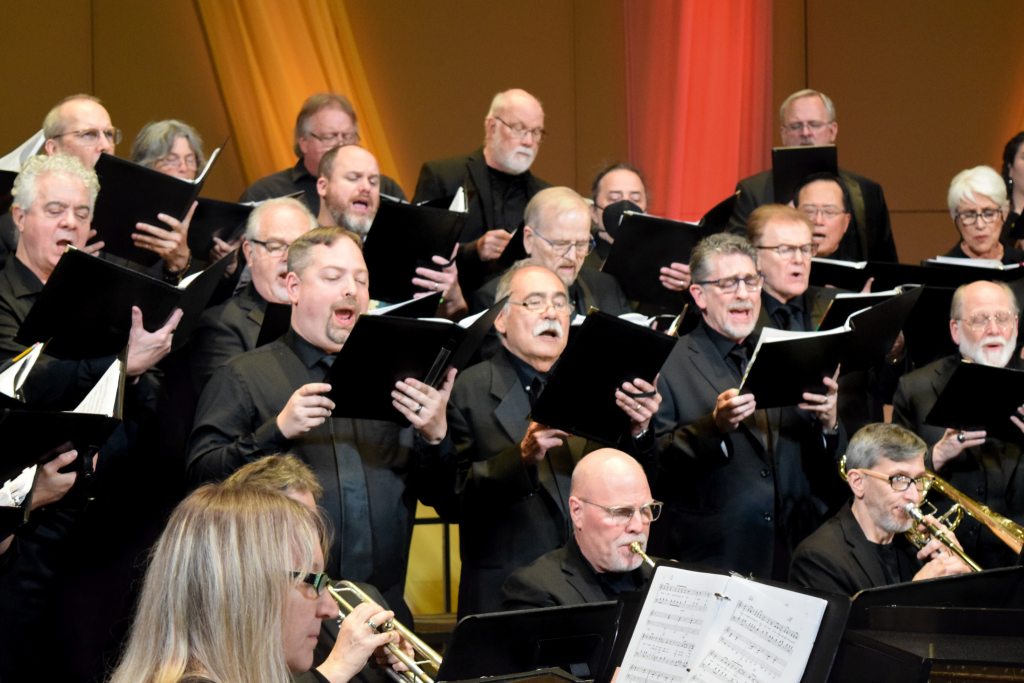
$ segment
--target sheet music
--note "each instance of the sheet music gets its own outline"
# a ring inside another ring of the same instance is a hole
[[[107,415],[113,417],[115,411],[121,377],[121,362],[118,358],[111,365],[79,405],[71,412]]]
[[[708,636],[722,602],[714,593],[722,594],[729,581],[727,576],[700,573],[669,567],[660,567],[653,577],[651,586],[619,673],[620,679],[626,683],[683,683],[690,675],[694,652]]]
[[[40,342],[33,345],[28,352],[22,358],[15,362],[6,370],[0,374],[0,392],[12,398],[17,398],[22,386],[42,352],[44,344]]]
[[[459,187],[449,207],[449,211],[464,213],[468,212],[468,210],[464,187]]]

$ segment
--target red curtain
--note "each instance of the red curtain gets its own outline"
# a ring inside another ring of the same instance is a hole
[[[737,180],[769,168],[772,139],[772,0],[625,0],[629,145],[631,161],[645,173],[651,200],[650,213],[682,220],[695,220],[734,191]]]

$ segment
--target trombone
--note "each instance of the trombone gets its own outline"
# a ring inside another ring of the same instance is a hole
[[[374,630],[382,633],[393,630],[397,631],[403,639],[407,640],[422,660],[418,661],[410,657],[395,643],[388,643],[387,648],[409,671],[397,672],[390,667],[385,668],[388,674],[401,683],[434,683],[434,679],[425,672],[420,665],[427,665],[432,668],[435,676],[442,662],[441,656],[411,631],[397,620],[392,619],[384,624],[374,626]],[[364,591],[351,581],[340,581],[333,585],[328,585],[327,589],[332,598],[337,602],[344,618],[354,610],[354,606],[341,595],[346,591],[356,596],[360,602],[368,603],[384,609]]]
[[[635,554],[639,555],[643,558],[643,562],[653,569],[655,566],[654,560],[645,553],[639,541],[634,541],[629,545],[629,549]]]

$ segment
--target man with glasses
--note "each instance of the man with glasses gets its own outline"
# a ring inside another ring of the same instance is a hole
[[[575,463],[596,444],[526,419],[566,346],[573,304],[563,281],[549,270],[521,260],[499,279],[497,299],[510,298],[494,324],[504,347],[490,359],[465,370],[456,381],[448,407],[449,433],[441,449],[454,449],[455,454],[445,458],[459,460],[451,501],[439,513],[459,525],[462,569],[458,603],[460,616],[501,610],[501,587],[510,572],[567,543],[570,519],[569,484]],[[630,432],[623,446],[652,472],[656,465],[653,439],[648,426],[661,400],[654,385],[635,379],[616,391],[616,403],[630,418]]]
[[[655,420],[662,470],[654,490],[657,498],[666,502],[665,520],[651,538],[651,550],[657,555],[784,581],[794,547],[820,524],[824,504],[817,493],[835,478],[835,458],[845,440],[837,415],[838,386],[832,377],[823,377],[827,395],[803,393],[804,403],[784,408],[758,409],[755,396],[738,391],[757,342],[755,329],[760,311],[763,277],[757,270],[757,252],[747,240],[725,232],[703,239],[694,250],[689,264],[694,281],[689,290],[702,314],[699,325],[678,343],[660,373],[659,390],[663,399]]]
[[[495,95],[485,121],[484,146],[471,154],[426,162],[421,169],[414,197],[414,203],[454,196],[461,187],[468,193],[469,215],[461,236],[458,262],[460,281],[465,292],[472,293],[489,277],[500,271],[497,261],[514,233],[521,227],[526,206],[534,195],[549,184],[533,175],[530,170],[545,136],[543,108],[538,100],[523,90],[513,89]]]
[[[1021,448],[1018,444],[987,437],[984,431],[959,431],[925,424],[926,418],[959,364],[967,361],[995,367],[1022,369],[1022,362],[1017,352],[1018,302],[1006,283],[979,281],[959,287],[954,293],[950,313],[950,331],[953,342],[958,346],[958,353],[932,363],[901,378],[893,402],[893,422],[909,429],[921,436],[928,448],[924,464],[964,493],[995,511],[1020,523],[1024,521],[1024,472],[1020,466]],[[959,531],[966,552],[983,567],[988,568],[1011,565],[1016,556],[985,527],[971,518],[965,518]],[[1024,432],[1024,413],[1005,416]]]
[[[930,540],[920,551],[902,534],[912,528],[914,521],[905,509],[908,504],[920,505],[928,480],[925,464],[926,444],[917,435],[895,424],[876,423],[868,425],[854,435],[846,452],[847,481],[854,500],[799,545],[794,555],[788,581],[807,587],[851,596],[864,589],[969,572],[970,568],[936,539]],[[947,530],[948,537],[957,538]]]
[[[341,145],[359,144],[360,139],[356,114],[351,102],[344,96],[333,93],[321,93],[310,96],[303,104],[295,123],[293,150],[299,161],[294,166],[255,181],[243,194],[240,201],[262,201],[267,199],[303,193],[301,198],[314,216],[320,214],[320,196],[317,190],[320,160],[326,152]],[[380,189],[383,194],[403,200],[407,197],[398,184],[388,176],[380,176]]]
[[[813,235],[819,257],[839,260],[854,261],[864,260],[856,231],[850,232],[852,210],[848,188],[841,178],[831,173],[819,173],[806,177],[798,189],[794,203],[798,210],[806,216],[813,226]]]
[[[646,475],[635,459],[627,454],[613,449],[601,449],[584,456],[573,471],[568,502],[573,534],[563,547],[547,553],[528,566],[518,569],[510,575],[503,585],[503,608],[507,610],[580,604],[616,600],[622,590],[643,590],[652,575],[652,570],[629,546],[635,542],[645,549],[650,526],[660,515],[662,504],[652,498]]]
[[[851,201],[847,211],[852,222],[851,239],[856,251],[843,259],[899,262],[891,229],[889,213],[881,186],[868,178],[844,169],[839,169],[842,180],[850,193]],[[805,89],[792,94],[780,106],[780,133],[783,146],[812,146],[835,144],[838,128],[834,104],[825,94],[815,90]],[[773,171],[770,169],[740,181],[736,188],[740,193],[731,222],[731,229],[739,234],[745,226],[748,216],[758,206],[775,203],[773,184]]]
[[[268,303],[289,303],[286,286],[288,246],[298,237],[317,227],[317,221],[301,201],[287,197],[268,200],[254,209],[248,219],[242,251],[252,274],[252,279],[238,294],[219,305],[205,310],[190,338],[192,373],[197,390],[201,392],[217,368],[245,352],[255,348]]]

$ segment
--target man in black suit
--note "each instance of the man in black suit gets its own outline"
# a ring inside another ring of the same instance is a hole
[[[436,449],[448,430],[444,412],[455,373],[452,369],[440,391],[412,379],[396,383],[394,405],[412,424],[402,429],[396,423],[330,416],[335,404],[324,395],[331,387],[322,381],[359,317],[368,308],[368,275],[357,235],[338,227],[321,227],[300,236],[289,249],[286,287],[292,307],[291,328],[281,339],[232,359],[216,371],[201,396],[189,445],[188,472],[193,482],[222,479],[243,465],[266,455],[287,451],[310,465],[324,487],[322,505],[334,525],[334,540],[327,561],[330,575],[377,585],[402,622],[410,617],[403,598],[406,569],[417,497],[432,505],[429,493],[443,490],[428,480]]]
[[[799,545],[792,560],[789,581],[807,587],[851,596],[864,589],[969,572],[969,567],[934,538],[919,550],[902,534],[915,524],[904,508],[908,504],[920,505],[927,477],[924,459],[926,445],[917,435],[894,424],[877,423],[866,426],[853,436],[846,452],[847,480],[855,498]]]
[[[898,262],[887,206],[881,186],[865,177],[840,168],[840,173],[850,197],[852,219],[849,252],[842,255],[843,259]],[[834,144],[838,130],[833,102],[826,95],[814,90],[801,90],[789,96],[780,107],[780,130],[783,146],[805,146]],[[758,206],[775,203],[773,184],[773,173],[770,169],[740,181],[736,188],[740,193],[730,225],[734,232],[740,232],[745,227],[748,215]]]
[[[503,608],[509,610],[581,604],[614,600],[622,590],[642,590],[653,572],[640,555],[633,553],[629,546],[636,541],[645,549],[650,525],[660,514],[661,503],[653,500],[643,468],[628,454],[612,449],[602,449],[585,456],[573,470],[569,507],[574,533],[564,547],[544,555],[528,566],[518,569],[507,578],[503,586]]]
[[[413,203],[453,196],[463,186],[469,194],[469,215],[461,236],[458,262],[461,287],[469,296],[489,277],[501,271],[497,261],[513,235],[521,226],[527,204],[534,195],[549,184],[531,174],[529,170],[545,137],[543,108],[538,100],[523,90],[513,89],[495,95],[485,121],[485,139],[483,147],[467,155],[426,162],[421,169]]]
[[[959,348],[958,354],[936,361],[902,378],[893,401],[893,421],[920,435],[928,446],[925,462],[928,467],[963,493],[1018,523],[1024,522],[1024,472],[1021,467],[1021,447],[1017,444],[986,437],[985,431],[959,431],[924,424],[926,418],[959,364],[966,361],[997,367],[1021,368],[1021,360],[1015,353],[1019,311],[1016,299],[1007,284],[979,281],[958,288],[954,294],[950,315],[950,330],[953,341]],[[958,530],[966,552],[985,569],[1013,564],[1016,556],[994,535],[973,518],[966,517]],[[1005,416],[1023,430],[1024,425],[1019,416]],[[937,495],[936,504],[943,502]]]
[[[296,120],[293,149],[298,160],[294,167],[269,175],[254,182],[242,195],[240,201],[259,201],[303,192],[301,198],[314,216],[320,213],[320,197],[317,192],[318,171],[321,158],[326,152],[340,145],[359,144],[360,138],[355,110],[347,98],[341,95],[332,93],[320,93],[311,96],[304,102]],[[394,180],[381,175],[381,190],[384,194],[404,200],[405,194]]]
[[[651,536],[651,552],[656,555],[784,580],[796,545],[819,525],[826,505],[815,495],[824,477],[835,477],[835,460],[845,439],[837,415],[837,383],[826,376],[827,395],[803,394],[804,402],[795,407],[757,410],[756,396],[737,392],[756,341],[753,333],[760,310],[761,277],[756,268],[757,253],[745,239],[724,232],[702,240],[691,255],[691,293],[702,314],[701,323],[678,343],[661,371],[659,389],[664,399],[655,420],[662,470],[654,490],[658,498],[666,501],[666,519]]]
[[[591,446],[581,439],[526,419],[566,345],[571,305],[564,283],[549,270],[520,262],[500,279],[498,297],[511,297],[495,323],[505,348],[488,360],[464,371],[454,387],[448,409],[449,438],[444,445],[457,450],[458,465],[457,484],[447,517],[459,524],[462,570],[458,605],[460,615],[501,610],[501,587],[510,572],[565,544],[569,537],[569,478],[576,463]],[[637,455],[650,468],[655,467],[654,441],[647,427],[660,402],[655,387],[638,379],[616,392],[616,402],[631,418],[630,434],[622,434],[623,448]]]

